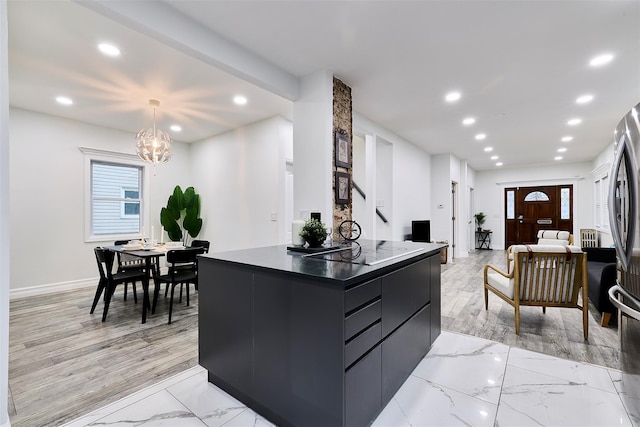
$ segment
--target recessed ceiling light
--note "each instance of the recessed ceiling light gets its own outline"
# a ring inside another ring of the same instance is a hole
[[[590,61],[590,65],[593,66],[600,66],[608,63],[613,59],[613,55],[611,54],[604,54],[595,57]]]
[[[486,152],[489,152],[493,150],[493,147],[488,147],[484,148],[485,153]]]
[[[445,97],[445,100],[448,102],[454,102],[460,99],[461,97],[461,93],[456,91],[448,93]]]
[[[501,166],[504,164],[502,162],[498,162],[497,161],[496,166]]]
[[[468,126],[474,124],[476,120],[472,117],[467,117],[469,118],[465,118],[462,123],[464,124],[462,125]]]
[[[553,158],[555,159],[554,160],[558,161],[563,159],[563,157],[561,156],[557,156]]]
[[[482,133],[478,133],[480,134],[476,134],[475,137],[476,140],[482,140],[486,139],[486,134]]]
[[[110,56],[115,57],[120,55],[120,49],[113,45],[106,43],[101,43],[98,45],[98,49],[104,54]]]
[[[182,129],[180,125],[174,125],[176,124],[170,126],[170,128],[171,130],[176,132],[180,132]]]
[[[573,126],[580,124],[582,121],[582,119],[578,118],[572,118],[574,119],[570,119],[567,123],[568,125]]]
[[[58,96],[57,98],[56,96],[56,100],[59,104],[66,105],[71,105],[73,104],[73,100],[71,98],[64,96]]]
[[[560,153],[568,151],[567,150],[567,148],[560,148],[556,151]]]
[[[581,104],[583,104],[591,102],[593,99],[594,98],[593,95],[587,94],[588,95],[583,95],[579,97],[576,99],[576,103]]]
[[[247,104],[247,98],[244,96],[240,95],[236,95],[233,99],[233,102],[238,105],[243,105]]]
[[[493,156],[492,155],[490,159],[492,160],[496,160],[500,157],[496,155]]]
[[[563,137],[562,137],[561,141],[564,142],[568,142],[574,139],[573,138],[572,136],[565,136]]]

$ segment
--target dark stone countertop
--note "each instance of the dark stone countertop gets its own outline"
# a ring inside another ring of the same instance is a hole
[[[224,252],[215,252],[199,256],[202,262],[206,260],[245,265],[250,268],[303,276],[320,280],[349,285],[377,277],[416,261],[439,253],[447,244],[387,241],[358,240],[356,244],[336,245],[341,249],[347,249],[328,253],[315,253],[307,254],[295,251],[289,250],[287,245],[271,246]]]

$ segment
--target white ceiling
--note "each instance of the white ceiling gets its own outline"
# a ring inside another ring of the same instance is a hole
[[[558,148],[567,147],[563,162],[591,161],[611,140],[613,129],[623,114],[640,101],[640,1],[267,1],[208,1],[124,2],[91,1],[87,2],[10,0],[8,4],[10,105],[133,132],[150,125],[152,112],[147,99],[155,98],[161,102],[157,115],[158,126],[166,130],[173,122],[182,125],[183,131],[172,138],[190,143],[277,114],[291,118],[293,93],[255,76],[251,70],[271,68],[275,74],[293,81],[319,70],[328,70],[352,88],[354,111],[434,154],[453,153],[479,171],[496,168],[489,155],[498,155],[505,168],[554,163]],[[244,55],[244,71],[225,64],[225,60],[214,57],[222,39]],[[95,48],[102,40],[117,44],[124,53],[117,59],[104,57]],[[605,52],[614,54],[613,62],[600,68],[589,67],[590,58]],[[197,36],[191,46],[167,35],[180,31]],[[53,99],[61,93],[72,97],[76,103],[68,108],[57,105]],[[444,103],[444,94],[458,89],[463,97],[455,104]],[[246,95],[250,102],[241,108],[230,101],[237,92]],[[575,98],[588,93],[595,97],[588,105],[576,105]],[[471,127],[462,127],[461,120],[470,115],[478,121]],[[575,116],[584,120],[579,126],[569,127],[566,122]],[[486,141],[475,141],[475,133],[487,133]],[[141,21],[155,19],[154,28],[144,27]],[[569,144],[559,141],[566,134],[575,137]],[[483,151],[488,145],[495,149],[489,154]]]

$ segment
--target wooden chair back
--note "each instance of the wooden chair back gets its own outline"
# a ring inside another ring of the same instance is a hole
[[[515,259],[514,274],[514,298],[520,305],[570,307],[578,307],[579,294],[583,286],[583,275],[586,276],[586,253],[573,253],[567,248],[565,252],[518,251],[515,247],[514,252]]]

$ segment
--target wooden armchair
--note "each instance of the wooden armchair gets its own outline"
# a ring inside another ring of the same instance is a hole
[[[510,273],[506,273],[489,264],[484,267],[484,289],[485,309],[488,309],[488,291],[492,292],[515,308],[515,331],[519,335],[520,325],[520,306],[541,306],[544,314],[546,307],[558,307],[577,308],[583,311],[583,327],[584,339],[588,340],[588,296],[586,255],[579,247],[571,246],[547,245],[513,245],[511,249],[513,256],[513,268]],[[577,303],[581,293],[581,306]]]

